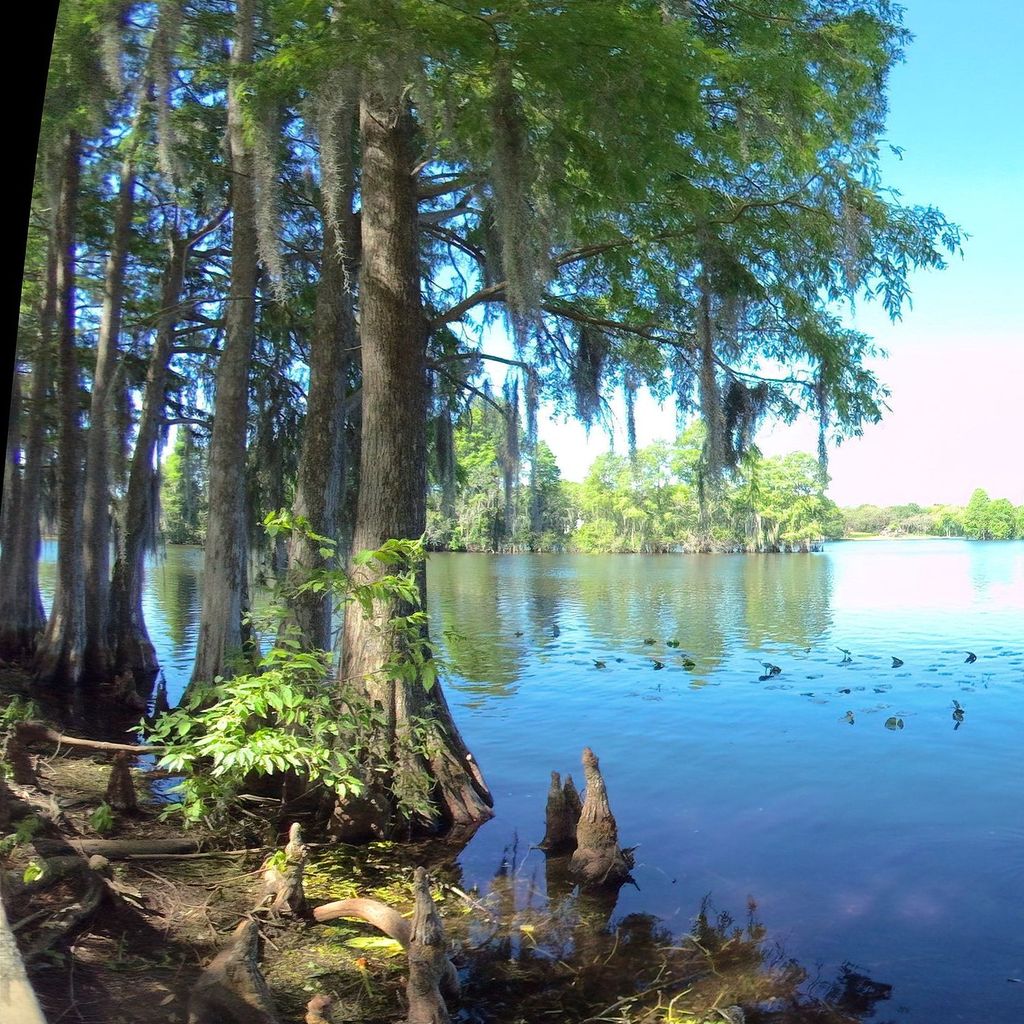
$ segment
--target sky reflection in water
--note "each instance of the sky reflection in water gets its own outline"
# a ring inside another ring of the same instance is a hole
[[[1024,723],[1024,544],[948,541],[836,543],[808,556],[431,556],[428,574],[433,635],[444,640],[452,675],[446,687],[453,712],[495,795],[497,818],[482,828],[461,858],[466,884],[488,885],[508,848],[518,839],[518,876],[525,892],[544,859],[528,847],[543,836],[543,810],[551,769],[581,780],[580,751],[589,744],[600,758],[623,845],[637,845],[636,888],[623,888],[613,917],[651,913],[676,934],[689,930],[704,894],[738,918],[752,896],[770,936],[813,973],[833,979],[846,962],[894,990],[875,1018],[923,1023],[1024,1021],[1024,970],[1020,904],[1024,884],[1024,781],[1021,770]],[[173,701],[188,681],[198,622],[201,551],[172,547],[154,568],[144,605]],[[760,681],[766,663],[782,672]],[[52,579],[52,565],[43,564],[43,587]]]

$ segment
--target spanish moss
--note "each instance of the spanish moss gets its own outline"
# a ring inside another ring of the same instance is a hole
[[[828,466],[827,433],[830,423],[829,391],[825,381],[826,365],[822,363],[814,387],[814,391],[818,421],[818,430],[817,447],[818,461],[823,475],[827,473]]]
[[[749,450],[755,433],[767,410],[770,396],[769,386],[764,381],[752,388],[748,387],[740,380],[734,377],[729,381],[723,404],[725,420],[727,452],[727,465],[732,469]]]
[[[700,305],[698,317],[698,335],[700,343],[700,359],[699,388],[700,406],[706,429],[704,451],[709,481],[717,480],[728,463],[728,438],[722,395],[718,379],[714,343],[714,328],[712,320],[710,285],[705,274],[700,278]]]
[[[350,191],[352,148],[356,106],[355,76],[346,69],[332,73],[311,97],[312,114],[320,144],[320,165],[322,210],[325,226],[333,232],[338,255],[347,277],[350,263],[349,254],[345,252],[346,232],[343,228],[342,217],[351,211],[341,207],[342,197],[350,204]],[[351,287],[351,282],[346,280],[346,285]]]
[[[530,204],[531,161],[528,154],[526,132],[521,104],[514,87],[511,68],[507,62],[501,60],[495,68],[494,89],[490,106],[492,137],[492,178],[494,201],[494,221],[501,244],[501,259],[506,288],[506,305],[519,351],[526,345],[529,324],[539,310],[543,286],[542,281],[540,249],[535,232],[536,218]]]
[[[630,459],[635,461],[637,448],[635,405],[637,390],[637,379],[634,372],[628,370],[625,375],[623,387],[625,402],[627,442]]]
[[[279,302],[285,302],[284,266],[282,256],[280,236],[281,187],[279,177],[279,141],[281,134],[281,112],[274,103],[262,102],[251,121],[251,140],[256,197],[255,216],[259,255],[268,275],[273,296]]]
[[[159,18],[152,42],[153,91],[156,108],[156,142],[158,167],[172,185],[178,183],[184,178],[178,153],[176,133],[173,118],[174,56],[181,33],[182,21],[182,0],[162,0],[159,6]]]
[[[571,370],[571,376],[577,416],[588,427],[601,415],[601,380],[605,362],[611,346],[607,335],[602,331],[587,325],[580,325],[578,332],[577,347]]]

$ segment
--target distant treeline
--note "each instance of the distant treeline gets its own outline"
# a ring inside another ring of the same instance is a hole
[[[511,446],[500,402],[476,402],[454,430],[451,465],[435,465],[428,500],[427,542],[435,550],[484,551],[560,551],[577,552],[762,551],[807,550],[827,538],[842,536],[843,522],[837,506],[825,494],[827,479],[814,456],[800,453],[765,459],[752,450],[745,454],[727,480],[713,486],[704,468],[704,426],[695,422],[671,442],[660,442],[622,454],[608,453],[597,457],[582,483],[562,480],[554,455],[546,444]]]
[[[922,535],[992,540],[1024,539],[1024,505],[1015,507],[1007,498],[990,499],[986,491],[978,487],[972,494],[966,507],[942,504],[923,506],[913,503],[881,507],[870,503],[841,509],[846,536],[868,535],[891,536]]]
[[[582,483],[563,480],[553,452],[542,440],[533,447],[511,445],[501,399],[485,402],[477,399],[456,427],[447,460],[435,455],[431,466],[426,540],[432,550],[492,552],[546,551],[587,553],[701,551],[759,551],[808,550],[823,541],[869,535],[895,537],[915,535],[985,539],[1024,539],[1024,508],[976,489],[967,506],[906,504],[881,507],[869,503],[841,509],[826,495],[827,480],[814,457],[804,452],[768,458],[749,451],[729,478],[716,489],[705,483],[702,462],[704,426],[695,422],[671,442],[658,442],[630,453],[607,453],[596,458]],[[205,455],[202,443],[183,430],[163,465],[160,508],[163,539],[169,543],[203,543],[207,513]],[[257,551],[272,570],[281,568],[283,552]]]

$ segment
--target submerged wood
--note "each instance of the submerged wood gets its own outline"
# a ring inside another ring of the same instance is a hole
[[[431,898],[428,875],[424,868],[418,867],[415,872],[415,909],[412,921],[410,945],[408,949],[409,977],[407,988],[408,1009],[407,1024],[449,1024],[450,1018],[440,987],[451,965],[448,960],[443,925]]]
[[[110,777],[104,798],[107,804],[114,810],[122,813],[135,814],[138,810],[138,805],[136,792],[130,766],[131,755],[123,750],[115,755]]]
[[[582,808],[580,798],[570,774],[563,785],[558,772],[552,771],[546,809],[546,830],[544,838],[539,845],[548,855],[555,855],[572,851],[576,846],[576,831]]]
[[[259,966],[260,942],[258,927],[253,920],[244,920],[236,929],[231,943],[214,958],[201,974],[193,989],[189,1002],[189,1024],[279,1024],[279,1018],[268,986]]]
[[[590,748],[584,748],[582,759],[586,784],[584,801],[577,829],[577,848],[572,857],[571,868],[573,874],[583,887],[613,887],[629,880],[633,859],[630,851],[623,851],[618,843],[617,826],[609,804],[606,787],[600,771],[598,759]]]

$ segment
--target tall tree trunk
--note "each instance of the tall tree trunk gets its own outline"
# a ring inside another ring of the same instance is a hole
[[[23,438],[22,376],[15,356],[12,377],[6,456],[3,477],[2,506],[0,510],[0,543],[5,550],[10,546],[18,519],[21,501],[22,482]]]
[[[56,307],[57,281],[57,254],[56,241],[52,231],[47,256],[45,285],[40,311],[40,328],[32,363],[32,372],[27,407],[21,410],[24,425],[19,443],[23,444],[16,508],[6,522],[0,561],[0,658],[23,659],[34,653],[38,636],[46,624],[46,617],[39,590],[38,569],[40,550],[40,510],[50,374],[47,369],[51,360]]]
[[[252,151],[246,140],[242,116],[240,76],[252,61],[256,0],[237,0],[235,18],[235,36],[231,56],[232,72],[228,87],[228,130],[232,207],[232,258],[231,281],[227,302],[225,339],[217,374],[213,424],[209,455],[209,500],[199,632],[196,658],[190,686],[211,683],[216,676],[230,676],[233,662],[243,651],[242,615],[246,604],[246,568],[245,465],[248,404],[248,381],[255,331],[257,268],[256,202]]]
[[[129,473],[123,525],[112,575],[110,597],[110,642],[116,673],[128,670],[144,673],[154,671],[158,665],[155,649],[149,637],[142,610],[142,595],[145,578],[145,555],[152,542],[156,482],[158,477],[155,461],[161,416],[164,410],[168,372],[180,309],[187,255],[193,245],[223,221],[223,214],[192,238],[173,237],[169,243],[169,258],[163,274],[159,319],[148,365],[144,397]]]
[[[402,98],[366,92],[359,113],[362,140],[360,318],[362,365],[362,439],[360,480],[353,550],[377,549],[388,538],[419,538],[425,527],[427,403],[426,324],[421,305],[412,119]],[[439,683],[428,690],[419,680],[408,682],[386,679],[381,670],[391,654],[386,623],[392,615],[406,610],[381,603],[370,618],[350,609],[345,618],[341,683],[365,688],[369,699],[383,708],[389,720],[388,755],[397,766],[396,791],[427,782],[436,821],[462,829],[474,827],[491,816],[492,798],[453,721]],[[414,754],[406,743],[415,718],[435,727],[429,754]],[[421,595],[425,597],[425,578],[420,579]]]
[[[109,609],[111,520],[110,515],[110,466],[109,451],[111,444],[115,395],[113,387],[119,354],[118,344],[122,318],[125,268],[133,215],[136,177],[133,161],[128,157],[122,164],[113,228],[104,277],[104,290],[91,399],[83,497],[83,540],[86,622],[85,668],[90,677],[103,678],[109,675],[113,661],[108,638]]]
[[[65,142],[63,150],[60,192],[55,223],[56,274],[57,364],[59,414],[58,519],[58,551],[57,574],[52,609],[36,653],[36,672],[40,679],[51,684],[76,685],[83,677],[85,636],[84,579],[82,560],[80,483],[81,473],[79,395],[79,380],[75,339],[75,239],[80,170],[80,140],[73,130]]]
[[[306,518],[314,532],[338,541],[343,510],[346,470],[347,378],[357,345],[351,281],[357,269],[356,255],[359,244],[353,212],[354,179],[353,140],[357,106],[355,96],[341,106],[336,122],[320,127],[321,164],[331,164],[336,173],[321,175],[326,183],[336,176],[339,193],[331,201],[338,216],[328,215],[325,208],[321,270],[317,288],[309,366],[309,386],[293,513]],[[325,650],[331,649],[332,597],[308,592],[289,599],[292,617],[307,645]],[[289,552],[289,575],[292,582],[302,581],[321,561],[318,543],[296,531],[291,540]]]

